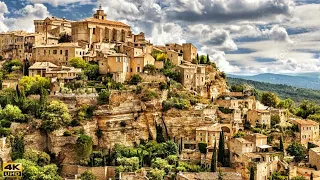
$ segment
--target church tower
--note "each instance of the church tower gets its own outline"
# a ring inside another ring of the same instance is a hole
[[[94,18],[97,19],[103,20],[107,20],[107,16],[104,12],[104,11],[101,6],[101,3],[99,7],[99,8],[95,14],[94,13]]]

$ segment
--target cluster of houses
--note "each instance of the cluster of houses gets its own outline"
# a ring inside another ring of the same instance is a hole
[[[42,71],[42,66],[38,63],[51,63],[59,67],[69,74],[73,74],[75,70],[66,68],[69,64],[69,60],[76,57],[84,59],[88,62],[93,61],[99,65],[99,72],[101,75],[112,74],[115,81],[122,83],[129,79],[135,74],[144,72],[144,67],[148,64],[153,65],[158,69],[163,68],[164,62],[158,61],[150,54],[154,51],[167,54],[169,60],[179,67],[183,84],[189,87],[197,87],[205,84],[205,68],[199,65],[190,63],[197,58],[197,49],[192,43],[178,44],[167,44],[164,46],[155,46],[145,39],[145,33],[133,34],[130,26],[121,22],[111,21],[100,7],[92,17],[79,21],[75,22],[55,17],[48,17],[43,20],[34,20],[35,30],[34,34],[21,31],[6,32],[0,34],[0,55],[5,60],[17,59],[23,62],[29,62],[33,71]],[[70,36],[72,41],[70,42],[59,43],[60,37]],[[66,79],[70,80],[74,76],[70,76]],[[10,83],[5,83],[5,86],[10,86]]]

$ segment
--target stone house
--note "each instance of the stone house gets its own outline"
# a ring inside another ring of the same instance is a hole
[[[288,114],[287,110],[277,109],[272,109],[270,110],[271,114],[271,115],[275,115],[279,116],[280,120],[280,123],[278,124],[285,124],[288,119]]]
[[[197,48],[191,43],[186,43],[182,45],[183,47],[183,58],[185,61],[192,62],[193,59],[194,61],[197,57]]]
[[[183,56],[182,53],[176,52],[178,51],[169,50],[167,52],[166,50],[168,57],[168,59],[175,65],[179,65],[181,64],[183,60]]]
[[[129,67],[130,69],[130,59],[126,56],[128,55],[117,53],[107,54],[101,53],[103,52],[99,52],[97,53],[99,68],[99,73],[103,75],[110,74],[112,74],[112,77],[114,81],[122,83],[130,78]]]
[[[207,146],[213,146],[216,140],[218,145],[220,134],[221,130],[222,132],[221,125],[219,124],[215,124],[210,126],[205,126],[196,128],[196,145],[201,142],[207,143]]]
[[[267,138],[268,136],[258,133],[252,133],[254,134],[245,135],[247,136],[243,137],[249,141],[253,142],[255,147],[261,146],[263,145],[267,145]]]
[[[255,109],[255,103],[256,101],[254,96],[248,96],[248,97],[243,95],[239,96],[235,96],[231,94],[230,95],[224,94],[221,95],[223,96],[218,97],[215,103],[220,106],[225,108],[234,109],[239,109],[245,111],[245,113],[249,110]]]
[[[254,143],[243,138],[234,138],[229,141],[230,159],[231,164],[240,163],[242,162],[242,158],[243,154],[256,151],[255,150],[255,145]]]
[[[291,121],[293,125],[294,124],[298,126],[299,133],[296,133],[296,137],[299,142],[304,145],[307,146],[308,142],[311,141],[315,141],[319,139],[319,123],[316,122],[311,120],[300,120],[296,119]]]
[[[21,62],[26,59],[30,60],[31,58],[32,60],[32,49],[33,47],[46,44],[46,37],[44,34],[33,33],[29,33],[22,31],[12,31],[10,32],[0,33],[0,55],[5,59],[17,59],[21,61]],[[47,37],[48,40],[47,43],[53,44],[57,44],[58,42],[58,38],[54,37],[53,36],[49,34]]]
[[[130,65],[130,71],[131,75],[138,73],[142,73],[144,68],[147,64],[154,65],[155,63],[155,59],[151,56],[152,55],[147,53],[143,53],[141,54],[133,57],[135,58],[131,60]]]
[[[78,43],[59,43],[61,44],[52,45],[48,45],[38,46],[34,48],[33,49],[32,62],[50,62],[59,65],[68,65],[70,59],[76,57],[82,58],[87,52],[87,49],[78,45]]]
[[[178,66],[180,74],[180,79],[183,86],[189,89],[195,89],[199,87],[203,87],[205,84],[205,66],[192,64],[183,64]]]
[[[271,124],[271,112],[267,110],[249,110],[247,113],[247,119],[251,124],[252,126],[256,126],[257,124],[264,125],[268,128],[270,128]]]
[[[41,33],[46,34],[44,33],[49,33],[57,37],[58,37],[62,34],[71,34],[71,21],[68,20],[64,18],[59,18],[52,16],[53,17],[48,17],[43,20],[34,20],[35,32],[37,33]]]
[[[179,44],[175,43],[169,43],[165,45],[166,49],[166,51],[174,51],[180,53],[184,52],[183,51],[183,46]]]
[[[315,147],[317,148],[311,148],[309,151],[309,163],[313,166],[315,166],[319,171],[320,167],[320,147]]]
[[[103,11],[100,5],[100,7],[93,16],[92,18],[85,19],[81,21],[71,23],[72,33],[72,38],[74,42],[82,41],[87,42],[90,48],[93,43],[100,42],[108,42],[112,43],[125,42],[127,41],[127,36],[131,34],[131,27],[121,22],[111,21],[107,19],[107,15]]]
[[[29,68],[29,76],[33,77],[38,75],[42,77],[46,77],[52,79],[58,83],[64,83],[72,81],[76,79],[81,72],[82,70],[79,68],[70,67],[64,66],[56,66],[55,64],[48,62],[37,62],[30,67]]]

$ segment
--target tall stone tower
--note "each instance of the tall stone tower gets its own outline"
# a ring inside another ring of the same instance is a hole
[[[103,8],[102,10],[101,3],[99,7],[99,8],[96,13],[95,13],[93,17],[96,19],[105,20],[107,20],[107,15],[105,14]]]

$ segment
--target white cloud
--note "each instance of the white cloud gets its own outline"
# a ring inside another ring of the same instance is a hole
[[[6,4],[5,3],[5,2],[0,1],[0,32],[7,31],[8,31],[8,28],[6,24],[4,24],[4,14],[7,13],[8,13],[8,9]]]
[[[28,32],[34,32],[34,25],[33,20],[39,19],[43,19],[51,15],[47,9],[47,7],[42,4],[35,4],[33,5],[28,5],[18,11],[20,15],[19,17],[15,18],[5,18],[4,20],[4,24],[11,30],[24,30]]]
[[[43,3],[51,4],[53,6],[64,6],[75,3],[79,3],[81,5],[92,4],[95,2],[92,0],[27,0],[32,3],[33,3],[37,4],[35,3],[40,3],[45,4]]]
[[[278,26],[280,25],[277,25],[273,26],[270,30],[266,30],[262,32],[262,35],[264,35],[275,41],[284,42],[292,43],[292,41],[289,36],[285,28],[283,27]]]
[[[183,34],[184,34],[183,30],[178,24],[172,23],[165,23],[163,24],[161,23],[154,26],[152,32],[151,42],[158,45],[163,45],[167,43],[179,43],[181,44],[186,42],[184,39]]]

